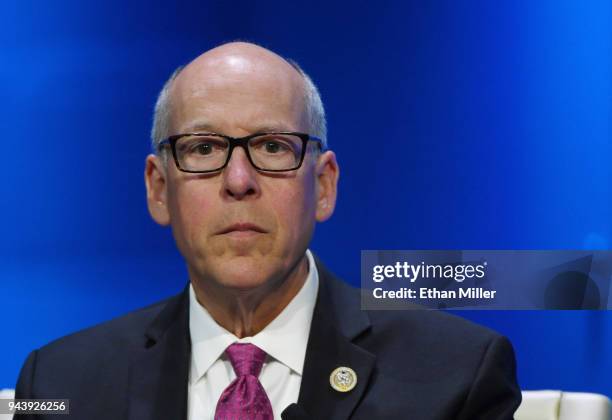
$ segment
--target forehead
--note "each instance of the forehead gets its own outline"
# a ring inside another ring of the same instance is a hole
[[[203,126],[221,129],[240,129],[246,131],[262,131],[260,127],[276,127],[280,129],[305,130],[305,107],[304,82],[302,77],[286,60],[271,54],[242,54],[231,52],[224,54],[217,54],[210,57],[201,56],[185,68],[174,81],[171,91],[172,115],[172,125],[175,131],[186,131]]]

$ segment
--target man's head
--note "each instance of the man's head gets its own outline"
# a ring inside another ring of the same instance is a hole
[[[269,173],[259,171],[251,165],[242,147],[235,147],[227,166],[221,171],[204,174],[181,172],[172,159],[165,159],[164,154],[171,154],[170,148],[166,148],[158,155],[149,155],[146,161],[145,178],[149,211],[156,222],[162,225],[171,225],[176,242],[187,263],[192,281],[209,283],[244,290],[251,289],[282,281],[301,259],[311,239],[316,221],[323,221],[330,217],[335,206],[338,170],[334,154],[330,151],[319,152],[314,142],[309,142],[304,160],[299,169],[287,172]],[[162,137],[193,132],[211,132],[240,138],[255,133],[277,131],[298,132],[324,137],[325,133],[322,107],[314,86],[300,70],[273,52],[252,44],[237,42],[222,45],[201,55],[174,75],[160,94],[153,133],[154,143],[159,143]],[[317,99],[320,109],[317,118]]]

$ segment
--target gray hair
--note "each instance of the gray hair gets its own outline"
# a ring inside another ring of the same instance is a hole
[[[157,155],[159,151],[159,144],[170,135],[170,115],[171,111],[170,94],[170,89],[173,82],[185,66],[181,65],[175,70],[164,84],[159,94],[155,105],[153,119],[153,124],[151,132],[151,140],[152,152]]]
[[[309,134],[320,138],[324,149],[328,147],[327,138],[327,128],[325,112],[321,97],[318,89],[312,80],[294,60],[288,59],[286,61],[295,69],[298,71],[303,78],[305,87],[305,107],[308,118],[309,130]],[[151,134],[151,144],[154,155],[159,152],[159,144],[170,135],[170,119],[171,111],[170,90],[173,82],[185,66],[179,66],[171,75],[164,85],[158,96],[155,106]]]
[[[308,119],[310,134],[321,139],[323,148],[327,149],[328,145],[327,138],[327,128],[325,111],[319,90],[306,72],[300,67],[298,63],[291,59],[286,59],[300,74],[303,78],[305,86],[305,96],[306,112],[308,116]]]

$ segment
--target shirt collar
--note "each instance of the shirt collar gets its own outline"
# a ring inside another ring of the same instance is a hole
[[[309,269],[305,282],[300,290],[278,316],[267,325],[264,329],[254,336],[240,339],[216,323],[207,310],[197,300],[191,283],[189,289],[189,324],[192,347],[191,366],[191,379],[194,383],[203,376],[218,358],[222,356],[228,346],[236,342],[253,343],[263,350],[271,357],[290,368],[298,374],[302,375],[305,354],[319,283],[318,274],[312,253],[308,249],[306,253]]]

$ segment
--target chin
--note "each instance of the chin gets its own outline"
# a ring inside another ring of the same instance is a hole
[[[274,269],[262,270],[262,263],[253,258],[243,257],[233,258],[229,261],[220,262],[220,264],[215,271],[215,276],[219,284],[225,287],[236,289],[242,289],[246,290],[258,288],[270,282],[270,278],[273,277]]]

